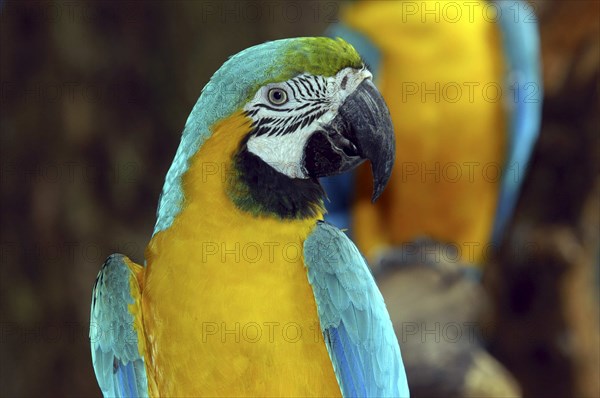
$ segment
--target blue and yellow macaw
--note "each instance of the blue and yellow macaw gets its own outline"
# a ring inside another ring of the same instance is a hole
[[[537,25],[532,8],[524,1],[487,1],[457,2],[448,0],[424,1],[359,1],[349,4],[341,14],[339,23],[330,28],[328,35],[343,38],[353,45],[373,71],[375,82],[389,106],[396,134],[396,163],[388,188],[376,205],[371,206],[366,195],[371,184],[365,178],[364,170],[325,179],[324,184],[331,200],[326,219],[341,228],[349,228],[360,250],[373,262],[389,249],[424,238],[457,245],[462,263],[480,264],[501,239],[506,225],[512,214],[539,129],[541,110],[541,87]]]
[[[394,159],[394,136],[388,110],[358,53],[342,39],[298,38],[270,42],[247,49],[230,58],[209,80],[187,121],[179,147],[165,181],[158,208],[156,225],[142,267],[122,255],[110,255],[98,275],[92,297],[90,338],[93,363],[100,388],[105,396],[372,396],[407,397],[409,393],[400,350],[384,301],[360,252],[343,232],[323,221],[324,193],[318,178],[346,171],[368,158],[372,165],[375,189],[372,197],[377,199],[389,179]]]

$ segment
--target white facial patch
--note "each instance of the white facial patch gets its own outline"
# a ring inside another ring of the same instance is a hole
[[[306,74],[298,76],[285,82],[265,85],[258,90],[255,97],[243,108],[254,121],[254,131],[247,143],[247,149],[279,172],[291,178],[308,178],[302,166],[305,147],[310,136],[335,118],[339,108],[350,94],[365,80],[372,77],[371,73],[366,69],[345,68],[332,77],[315,76]],[[287,101],[278,105],[271,102],[268,97],[274,98],[275,93],[279,99],[283,94],[287,97]]]

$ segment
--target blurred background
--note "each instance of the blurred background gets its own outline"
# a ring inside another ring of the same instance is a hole
[[[122,252],[140,264],[155,221],[155,210],[163,180],[178,145],[183,125],[204,84],[228,57],[249,46],[278,38],[320,35],[339,18],[345,3],[332,1],[197,1],[144,2],[130,1],[0,2],[0,223],[0,396],[100,396],[91,364],[88,335],[91,287],[101,264],[110,253]],[[408,278],[388,278],[381,282],[392,313],[420,313],[444,300],[422,301],[444,290],[467,293],[459,305],[477,313],[466,316],[482,330],[478,342],[502,365],[487,372],[512,379],[514,395],[549,397],[599,396],[599,318],[600,106],[598,101],[600,60],[600,1],[544,1],[531,2],[539,19],[544,91],[542,125],[518,206],[499,251],[484,269],[482,284],[452,285],[452,278],[433,276],[429,270],[412,276],[416,283],[407,283]],[[443,351],[432,336],[420,334],[414,351],[401,342],[407,366],[410,381],[434,369],[424,385],[441,387],[429,391],[416,380],[412,396],[446,396],[469,395],[466,384],[478,384],[459,368],[473,362],[435,359]],[[393,292],[411,292],[413,300],[397,302]],[[444,345],[452,351],[469,351],[458,344]],[[531,242],[536,249],[522,253],[523,242]]]

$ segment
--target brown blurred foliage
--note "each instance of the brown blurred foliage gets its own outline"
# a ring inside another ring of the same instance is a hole
[[[203,85],[227,57],[253,44],[284,37],[319,35],[335,20],[339,3],[326,1],[243,2],[197,1],[149,2],[126,1],[66,2],[5,2],[0,12],[0,210],[0,396],[99,396],[89,354],[88,327],[91,287],[103,259],[112,252],[124,252],[139,263],[153,226],[155,208],[163,179],[176,149],[185,120]],[[591,296],[592,271],[598,260],[598,47],[598,1],[539,2],[546,94],[542,134],[511,233],[513,239],[537,239],[541,248],[534,258],[521,261],[501,256],[485,280],[495,303],[492,349],[520,381],[527,396],[573,396],[594,393],[592,365],[598,358],[598,333],[592,327],[597,318],[598,299]],[[510,253],[511,239],[507,239],[504,253]]]

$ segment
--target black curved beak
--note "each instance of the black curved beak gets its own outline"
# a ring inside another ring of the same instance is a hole
[[[304,168],[310,176],[316,178],[340,174],[357,166],[367,158],[371,163],[374,182],[373,203],[380,196],[390,177],[395,157],[395,139],[393,127],[388,108],[383,98],[370,79],[365,79],[345,101],[340,108],[336,117],[331,123],[322,130],[315,132],[309,139],[305,147],[304,162]]]

